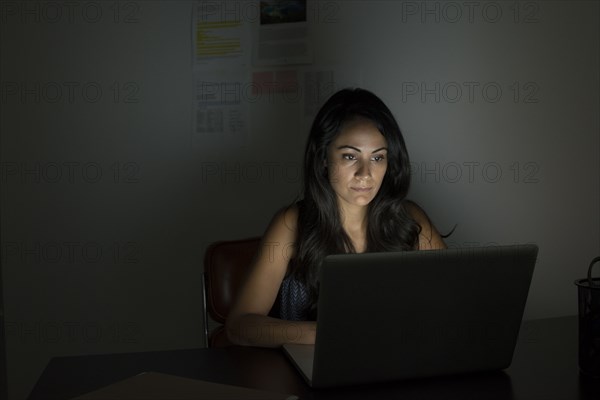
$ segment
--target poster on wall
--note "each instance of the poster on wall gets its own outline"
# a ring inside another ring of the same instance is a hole
[[[242,3],[238,1],[229,2],[223,1],[199,1],[194,3],[192,13],[192,61],[194,69],[205,67],[225,66],[238,67],[246,66],[250,63],[251,55],[251,26],[252,20],[258,19],[258,7],[250,8],[246,6],[254,2]]]
[[[255,32],[255,38],[253,50],[253,64],[258,66],[267,65],[309,64],[313,62],[313,57],[307,18],[307,0],[260,0],[260,20]]]
[[[191,84],[193,88],[191,134],[191,146],[200,151],[230,147],[242,147],[246,146],[247,128],[247,102],[242,98],[246,73],[251,64],[251,27],[253,22],[258,20],[258,1],[198,1],[193,3],[191,23],[192,45],[192,80]]]

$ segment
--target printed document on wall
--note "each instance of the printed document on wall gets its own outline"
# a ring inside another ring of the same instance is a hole
[[[254,1],[200,1],[195,3],[192,12],[192,61],[195,67],[213,67],[226,65],[232,67],[248,66],[251,59],[251,25],[253,19],[258,19],[258,4]]]
[[[255,44],[253,51],[253,65],[276,65],[309,64],[313,62],[313,57],[307,17],[307,0],[260,0],[260,22],[257,28]]]
[[[194,85],[194,99],[192,141],[192,146],[199,150],[210,150],[245,147],[247,138],[247,119],[246,104],[243,100],[244,83],[242,78],[244,74],[238,71],[234,72],[228,71],[216,71],[208,72],[196,73]]]

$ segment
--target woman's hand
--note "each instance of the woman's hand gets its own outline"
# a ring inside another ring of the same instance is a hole
[[[286,343],[309,344],[314,344],[316,336],[316,322],[312,321],[288,321],[257,314],[248,314],[236,317],[232,322],[228,318],[227,329],[228,338],[235,344],[252,346],[267,347],[278,347]]]

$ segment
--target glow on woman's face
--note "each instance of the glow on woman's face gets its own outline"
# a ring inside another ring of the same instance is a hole
[[[327,153],[327,164],[329,181],[338,199],[338,204],[343,207],[348,206],[367,206],[377,194],[381,185],[387,169],[387,142],[385,138],[372,122],[363,118],[358,118],[347,123],[329,145]]]

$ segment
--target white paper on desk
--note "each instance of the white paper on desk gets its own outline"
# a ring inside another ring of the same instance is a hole
[[[154,400],[245,400],[296,400],[297,396],[222,384],[211,382],[180,377],[166,374],[151,372],[146,372],[72,399],[76,400]]]

